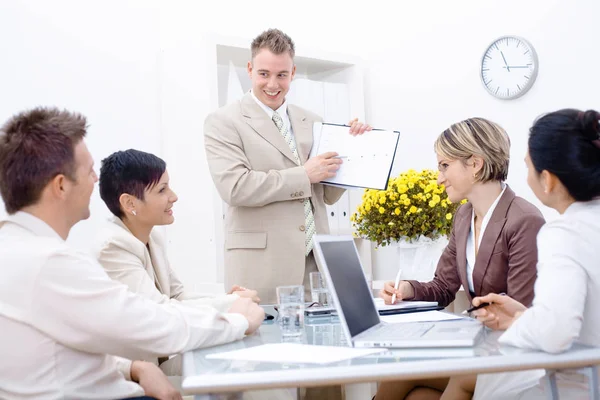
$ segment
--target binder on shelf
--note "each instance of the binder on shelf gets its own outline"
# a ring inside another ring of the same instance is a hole
[[[349,129],[348,125],[314,122],[313,127],[313,146],[311,150],[310,157],[331,151],[337,152],[343,161],[336,175],[332,178],[326,179],[321,183],[346,188],[366,188],[382,190],[386,190],[396,154],[396,148],[399,140],[400,132],[387,130],[376,129],[354,137],[348,133]]]

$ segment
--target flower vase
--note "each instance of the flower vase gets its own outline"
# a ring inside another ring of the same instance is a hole
[[[421,236],[419,239],[411,242],[405,240],[394,242],[387,246],[375,248],[373,252],[373,280],[382,281],[394,281],[399,268],[402,269],[401,280],[416,280],[425,282],[430,281],[433,277],[440,257],[448,243],[448,239],[444,236],[434,240]]]

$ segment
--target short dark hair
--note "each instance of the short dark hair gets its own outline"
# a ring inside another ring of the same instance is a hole
[[[539,173],[545,170],[557,176],[573,198],[577,201],[588,201],[600,195],[600,114],[594,110],[582,111],[575,109],[564,109],[544,115],[535,121],[530,130],[528,145],[530,158],[535,169]]]
[[[112,213],[117,217],[121,218],[125,215],[121,208],[119,198],[124,193],[132,195],[141,200],[144,200],[144,191],[151,188],[158,183],[161,177],[166,170],[166,162],[153,154],[133,149],[124,151],[119,151],[112,154],[101,161],[101,165],[99,181],[99,186],[100,196]]]
[[[38,202],[45,187],[52,179],[61,174],[74,181],[76,167],[74,158],[74,148],[86,135],[87,124],[86,119],[83,115],[56,108],[39,107],[31,110],[24,111],[11,117],[0,129],[0,193],[4,202],[7,213],[12,214],[28,206],[34,205]]]
[[[295,53],[295,46],[293,41],[289,36],[278,29],[270,29],[263,32],[252,41],[251,46],[252,60],[261,49],[266,48],[274,54],[279,55],[288,52],[293,60]]]

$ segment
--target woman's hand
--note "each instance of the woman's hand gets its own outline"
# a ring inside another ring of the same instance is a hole
[[[414,297],[414,290],[412,286],[409,282],[405,281],[401,281],[397,290],[394,287],[395,282],[389,281],[384,284],[384,288],[380,291],[379,296],[380,298],[384,299],[385,304],[393,304],[392,301],[393,294],[396,293],[396,298],[394,303],[405,299]]]

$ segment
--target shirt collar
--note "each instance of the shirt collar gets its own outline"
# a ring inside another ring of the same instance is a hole
[[[589,206],[593,206],[600,205],[600,197],[597,197],[589,201],[576,201],[570,205],[569,205],[563,214],[564,215],[576,212],[579,210],[587,208]]]
[[[272,119],[274,112],[274,110],[267,106],[258,99],[253,92],[254,91],[250,91],[252,97],[261,108],[262,109],[266,112],[270,120],[271,119]],[[285,99],[283,104],[276,110],[281,117],[284,118],[284,117],[287,113],[287,99]]]
[[[50,237],[57,238],[64,242],[62,238],[54,229],[45,222],[37,217],[29,213],[23,211],[19,211],[1,220],[2,224],[8,222],[16,224],[30,231],[38,236]]]

